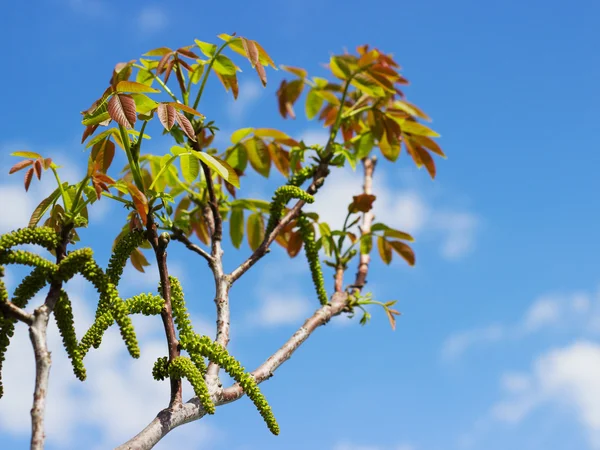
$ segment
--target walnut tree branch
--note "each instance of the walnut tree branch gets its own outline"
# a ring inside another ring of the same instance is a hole
[[[259,384],[272,376],[278,367],[288,360],[301,345],[319,327],[326,324],[333,317],[347,310],[348,297],[346,293],[334,293],[331,302],[319,308],[290,338],[287,342],[252,373],[254,377]],[[123,445],[119,446],[116,450],[148,450],[157,444],[164,436],[177,427],[190,422],[200,419],[206,414],[196,396],[176,410],[167,409],[160,412],[155,419],[138,434]],[[212,393],[212,399],[215,405],[218,406],[238,400],[244,395],[244,391],[237,383],[228,388]]]
[[[147,229],[146,236],[153,248],[155,255],[159,272],[161,287],[161,293],[164,300],[164,305],[161,311],[161,317],[165,331],[168,348],[169,362],[180,355],[179,344],[175,331],[173,316],[171,297],[171,286],[169,278],[167,262],[167,254],[168,236],[159,236],[155,222],[151,211],[148,215]],[[170,380],[171,389],[169,406],[172,407],[182,404],[182,384],[181,379],[171,377]]]
[[[373,175],[377,160],[375,156],[362,159],[364,170],[364,176],[363,193],[365,194],[372,195],[373,190],[372,189]],[[366,279],[370,262],[370,255],[361,253],[359,259],[359,264],[354,285],[355,288],[362,289],[366,283]],[[372,210],[364,213],[362,223],[360,228],[362,236],[371,233],[371,227],[374,217]]]
[[[200,255],[210,263],[212,262],[212,258],[210,254],[196,244],[192,243],[190,239],[184,234],[182,230],[176,227],[173,227],[173,233],[171,234],[171,238],[178,241],[182,243],[190,250]]]
[[[32,425],[31,450],[43,450],[45,440],[44,423],[45,406],[51,363],[51,355],[47,345],[47,329],[49,318],[60,296],[63,283],[59,280],[54,280],[51,284],[44,304],[34,310],[33,321],[28,329],[34,351],[36,367],[35,387],[33,405],[31,411]],[[58,264],[65,258],[67,253],[66,249],[69,241],[72,225],[66,225],[61,231],[59,243],[56,249],[56,263]]]
[[[20,308],[10,301],[0,302],[0,309],[5,317],[12,317],[31,326],[34,321],[34,316],[28,313],[24,309]]]

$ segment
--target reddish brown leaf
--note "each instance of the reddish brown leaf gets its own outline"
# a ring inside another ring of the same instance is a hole
[[[41,180],[42,168],[42,160],[43,159],[39,158],[35,160],[33,164],[33,168],[36,176],[37,176],[38,180]]]
[[[255,67],[255,68],[263,86],[264,88],[267,84],[267,81],[266,72],[264,68],[261,64],[257,64]]]
[[[284,78],[281,83],[279,88],[276,94],[277,95],[279,111],[281,116],[285,119],[288,115],[288,111],[286,106],[287,102],[286,95],[286,88],[287,82]]]
[[[432,179],[434,179],[436,174],[436,169],[435,164],[431,156],[427,150],[422,147],[417,145],[412,148],[418,153],[421,160],[423,164],[424,164]]]
[[[178,59],[178,65],[185,67],[189,72],[193,72],[194,69],[184,60]]]
[[[173,110],[175,111],[175,119],[189,139],[196,142],[196,136],[192,125],[188,118],[177,110]]]
[[[349,211],[353,213],[360,212],[364,213],[369,211],[373,208],[373,203],[376,199],[376,195],[365,194],[361,194],[357,196],[353,196],[353,202],[349,206]]]
[[[239,92],[239,88],[237,78],[235,75],[227,76],[229,75],[223,75],[215,71],[215,73],[221,82],[224,86],[227,92],[231,89],[235,100],[237,99]]]
[[[302,237],[299,231],[291,233],[288,241],[287,250],[288,255],[293,258],[297,255],[302,247],[303,242]]]
[[[18,162],[14,165],[13,165],[9,171],[9,174],[12,174],[20,170],[33,164],[33,160],[24,160]]]
[[[49,169],[51,167],[52,163],[52,159],[50,158],[45,158],[43,161],[43,166],[45,170]]]
[[[139,214],[143,224],[145,225],[147,221],[147,215],[149,210],[148,205],[148,201],[145,195],[133,184],[129,183],[128,186],[128,190],[132,197],[133,202],[138,213]]]
[[[136,113],[136,107],[134,99],[130,95],[122,94],[115,94],[110,99],[107,106],[110,117],[125,128],[133,128],[137,118]]]
[[[415,256],[414,252],[411,247],[403,242],[399,241],[387,241],[394,251],[404,259],[406,260],[409,265],[414,266],[415,264]]]
[[[435,141],[427,136],[422,136],[414,135],[410,137],[412,141],[415,141],[432,152],[440,156],[447,158],[443,151]]]
[[[166,66],[166,68],[164,78],[164,82],[167,83],[173,68],[174,64],[175,64],[175,60],[170,60]]]
[[[34,169],[32,168],[30,168],[26,173],[24,181],[25,190],[28,191],[33,175]]]
[[[99,181],[108,185],[114,184],[115,182],[111,177],[103,173],[99,172],[94,175],[93,178]]]
[[[157,113],[160,121],[166,130],[170,130],[174,124],[176,115],[176,111],[173,106],[164,103],[160,103],[157,109]]]
[[[158,64],[156,70],[156,74],[158,75],[162,74],[166,64],[169,59],[173,54],[173,52],[168,52],[163,55]]]
[[[106,173],[110,167],[112,163],[115,153],[115,145],[111,140],[107,140],[105,145],[103,149],[103,157],[101,163],[101,168],[102,172]]]
[[[150,264],[145,257],[139,248],[137,248],[131,253],[130,258],[133,267],[140,272],[144,273],[144,266],[150,266]]]
[[[192,224],[193,228],[196,235],[200,240],[200,241],[206,245],[208,245],[210,241],[210,238],[207,225],[202,215],[200,213],[197,220]]]
[[[88,137],[93,134],[96,129],[97,129],[99,125],[98,124],[94,125],[87,125],[82,136],[81,143],[83,143],[87,138]]]
[[[199,59],[199,56],[187,48],[183,47],[182,47],[178,49],[177,48],[176,52],[186,57],[194,59]]]
[[[259,59],[259,53],[254,41],[241,37],[242,44],[248,58],[253,68],[257,65],[261,65]]]

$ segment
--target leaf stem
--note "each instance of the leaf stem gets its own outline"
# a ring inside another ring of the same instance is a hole
[[[211,69],[216,59],[220,54],[230,43],[230,41],[227,41],[220,46],[215,53],[211,58],[208,64],[208,67],[203,75],[203,79],[195,100],[194,102],[193,109],[197,109],[199,103],[205,86]]]
[[[137,64],[133,64],[133,67],[137,67],[136,68],[145,70],[152,74],[152,75],[157,81],[165,91],[169,95],[173,98],[174,101],[178,102],[179,100],[162,80],[160,77],[145,67]]]

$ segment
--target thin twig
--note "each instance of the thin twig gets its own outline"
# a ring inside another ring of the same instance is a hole
[[[178,241],[182,243],[190,250],[198,254],[208,261],[210,265],[213,260],[210,254],[203,249],[197,245],[191,242],[189,238],[184,234],[182,230],[176,227],[173,227],[173,233],[171,234],[171,238]]]
[[[34,316],[28,313],[24,310],[20,308],[10,301],[0,302],[0,309],[5,317],[12,317],[16,319],[29,325],[32,325],[34,321]]]

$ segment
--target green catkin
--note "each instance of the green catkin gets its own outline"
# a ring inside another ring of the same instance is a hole
[[[114,321],[113,317],[110,311],[108,311],[96,319],[92,325],[84,335],[78,347],[82,358],[84,358],[91,347],[97,348],[96,344],[99,346],[102,340],[102,338],[107,329],[111,326]]]
[[[117,286],[119,282],[128,259],[133,251],[144,241],[144,233],[141,231],[132,231],[121,238],[116,245],[110,258],[106,274],[110,282]]]
[[[313,226],[309,222],[306,216],[302,213],[297,217],[297,222],[304,244],[305,252],[309,265],[313,281],[320,302],[323,306],[328,303],[328,298],[321,266],[315,240],[315,234]]]
[[[24,308],[27,304],[48,282],[51,274],[46,270],[42,268],[35,268],[29,275],[25,277],[15,290],[13,294],[12,303],[21,308]]]
[[[169,377],[168,368],[168,357],[159,357],[155,362],[152,370],[152,374],[155,380],[162,381]]]
[[[244,391],[253,402],[266,423],[271,432],[276,435],[279,433],[279,427],[269,405],[251,374],[247,373],[240,363],[229,354],[226,349],[217,343],[213,342],[208,336],[200,336],[196,334],[180,338],[180,345],[190,354],[199,354],[208,358],[209,360],[223,368],[236,382],[238,382]]]
[[[174,378],[186,378],[192,386],[196,395],[199,399],[203,407],[208,414],[215,414],[215,406],[211,398],[202,373],[198,369],[190,359],[184,356],[178,356],[169,363],[167,368],[170,376]]]
[[[66,292],[62,290],[54,309],[54,316],[66,351],[71,361],[75,375],[79,380],[84,381],[86,378],[86,371],[84,366],[75,331],[72,307],[71,303]]]
[[[291,186],[296,186],[300,187],[303,183],[314,175],[317,170],[317,166],[308,166],[301,169],[289,178],[287,184]]]
[[[171,286],[171,302],[174,321],[179,331],[180,336],[186,335],[193,333],[193,329],[185,303],[183,291],[179,280],[175,277],[169,275],[169,279]],[[161,290],[161,286],[159,286],[159,293]]]
[[[302,189],[296,186],[280,186],[275,192],[270,207],[270,217],[266,229],[266,235],[269,235],[278,224],[284,212],[286,204],[293,198],[303,200],[307,203],[313,203],[315,198]]]
[[[146,316],[151,316],[160,314],[164,304],[164,301],[161,296],[160,296],[147,293],[134,296],[125,301],[126,308],[128,315],[135,314],[142,314]]]
[[[57,265],[40,256],[24,250],[6,250],[0,253],[0,264],[19,264],[34,267],[39,267],[54,273],[58,269]]]
[[[192,336],[195,334],[185,304],[184,294],[180,282],[176,277],[170,276],[171,292],[171,299],[174,321],[179,331],[180,340],[182,336]],[[204,375],[206,372],[206,366],[203,356],[197,353],[190,353],[190,358],[199,371]]]
[[[84,248],[82,249],[78,249],[71,252],[62,260],[58,267],[57,278],[61,281],[65,282],[71,279],[75,274],[80,272],[82,266],[93,259],[93,251],[89,248]]]
[[[92,259],[84,264],[81,270],[82,275],[95,286],[100,295],[100,299],[96,313],[96,320],[105,313],[110,312],[120,328],[121,335],[131,356],[135,358],[139,358],[140,352],[135,333],[131,320],[128,316],[125,304],[119,296],[115,286],[109,282],[102,269]],[[99,345],[100,341],[95,341],[93,344],[96,349]]]
[[[12,232],[0,236],[0,251],[5,251],[16,245],[29,244],[37,244],[42,246],[49,250],[55,250],[59,242],[59,238],[56,232],[51,227],[39,227],[37,228],[26,228],[18,229]]]

